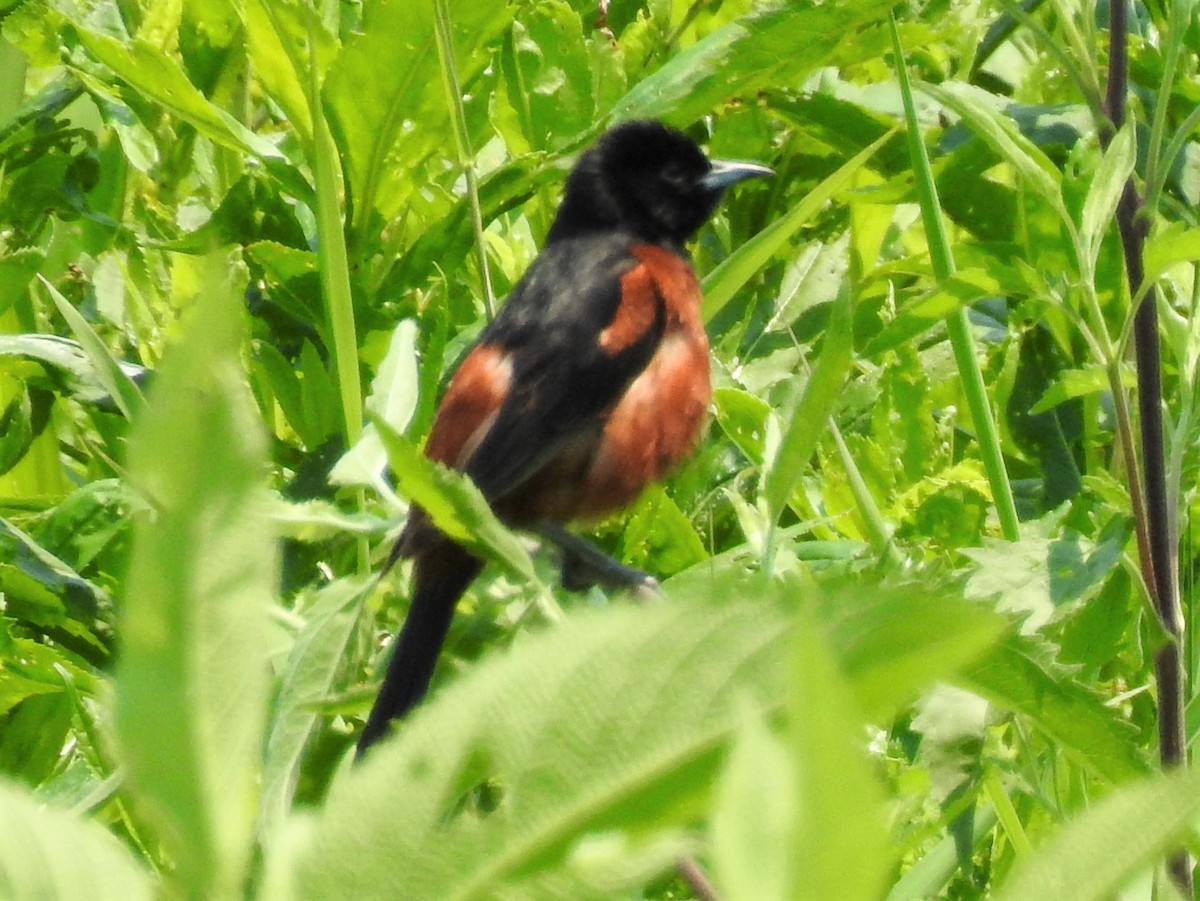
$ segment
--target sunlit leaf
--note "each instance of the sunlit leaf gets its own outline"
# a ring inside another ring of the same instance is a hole
[[[1177,849],[1191,831],[1200,806],[1200,775],[1187,770],[1123,785],[1068,822],[1058,833],[1016,866],[995,897],[1004,901],[1019,901],[1069,896],[1081,900],[1112,898],[1138,870],[1156,863],[1163,854]]]
[[[275,588],[274,547],[263,495],[265,444],[244,380],[240,354],[243,328],[238,310],[240,291],[231,281],[229,261],[214,257],[207,262],[208,279],[185,327],[186,337],[165,362],[132,441],[131,468],[135,483],[149,496],[153,511],[138,524],[121,625],[122,651],[116,679],[118,739],[122,757],[139,797],[161,825],[177,868],[176,881],[190,894],[214,897],[234,893],[243,881],[250,854],[267,689],[265,649],[266,608]]]
[[[135,859],[131,852],[100,825],[67,811],[46,806],[25,791],[7,782],[0,785],[0,818],[6,825],[7,838],[0,848],[0,895],[9,898],[36,898],[48,901],[135,901],[157,897],[153,878]]]

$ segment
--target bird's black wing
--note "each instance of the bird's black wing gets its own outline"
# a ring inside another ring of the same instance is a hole
[[[480,337],[480,343],[493,344],[512,356],[511,386],[493,422],[464,467],[486,497],[493,502],[519,489],[565,446],[584,432],[602,428],[604,417],[650,360],[663,336],[666,310],[652,280],[635,271],[643,264],[631,253],[629,237],[609,235],[559,241],[542,252],[495,320]]]

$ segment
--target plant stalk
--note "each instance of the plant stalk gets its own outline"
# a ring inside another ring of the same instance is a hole
[[[1152,586],[1158,614],[1170,638],[1154,657],[1158,692],[1160,759],[1164,768],[1187,766],[1185,722],[1185,681],[1182,657],[1183,619],[1176,591],[1176,561],[1170,538],[1162,411],[1161,359],[1157,309],[1157,290],[1143,291],[1144,273],[1143,257],[1149,222],[1132,179],[1125,186],[1116,213],[1131,298],[1146,295],[1134,311],[1133,331],[1137,376],[1148,541],[1152,572],[1146,574],[1146,583]],[[1125,122],[1128,85],[1128,9],[1124,0],[1110,3],[1110,44],[1106,107],[1112,130],[1101,128],[1101,138],[1105,147]],[[1191,856],[1182,851],[1171,857],[1167,865],[1173,882],[1186,899],[1194,896]]]
[[[489,320],[494,318],[497,305],[491,285],[474,156],[471,147],[454,51],[450,15],[446,0],[434,0],[435,24],[440,65],[451,119],[457,153],[464,175],[469,202],[480,275],[484,294],[485,311]]]
[[[961,307],[945,321],[970,413],[1003,535],[1007,541],[1019,540],[1019,521],[994,417],[977,357],[966,310]],[[912,92],[894,15],[890,14],[889,19],[896,66],[904,105],[910,152],[925,231],[935,277],[941,282],[949,278],[955,273],[955,264],[928,157],[919,132]]]

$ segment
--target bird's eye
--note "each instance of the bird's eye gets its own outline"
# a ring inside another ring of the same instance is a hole
[[[666,164],[661,172],[661,178],[667,183],[673,186],[681,187],[686,185],[687,180],[687,176],[682,166],[676,161],[671,161]]]

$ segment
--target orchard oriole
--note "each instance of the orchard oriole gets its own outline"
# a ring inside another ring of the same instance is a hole
[[[468,474],[504,522],[518,528],[599,518],[629,505],[646,485],[660,479],[692,450],[700,435],[711,393],[708,345],[700,315],[701,291],[684,245],[713,213],[726,187],[748,178],[773,174],[767,167],[751,163],[710,160],[689,137],[654,121],[633,121],[612,128],[581,156],[567,178],[564,195],[542,251],[455,372],[436,415],[426,447],[428,457]],[[376,701],[357,745],[360,756],[424,696],[458,600],[482,568],[482,562],[439,532],[420,508],[413,509],[389,563],[402,556],[414,557],[412,602]]]

